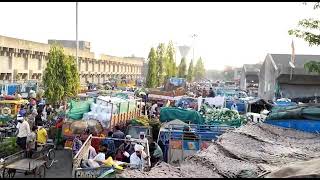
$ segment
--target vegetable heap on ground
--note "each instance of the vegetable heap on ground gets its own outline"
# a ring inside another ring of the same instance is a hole
[[[246,121],[246,120],[245,116],[240,115],[237,111],[228,109],[226,108],[219,109],[213,108],[207,105],[203,105],[201,108],[201,111],[202,113],[206,124],[224,124],[238,127],[245,123]]]
[[[16,137],[10,137],[8,138],[4,138],[2,142],[0,142],[0,158],[3,158],[18,152],[19,150],[19,148],[16,143]]]

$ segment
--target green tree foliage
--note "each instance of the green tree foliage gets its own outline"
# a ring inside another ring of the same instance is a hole
[[[295,29],[291,29],[288,31],[289,35],[295,36],[295,37],[303,39],[310,45],[308,46],[319,46],[320,44],[320,20],[310,18],[306,19],[303,19],[298,22],[298,27]],[[304,67],[310,72],[316,72],[320,74],[320,62],[312,61],[308,61],[310,62],[305,63]],[[316,10],[320,8],[320,4],[319,2],[315,2],[312,9]]]
[[[304,68],[308,70],[309,72],[313,72],[318,73],[320,74],[320,63],[315,61],[310,61],[304,64]]]
[[[66,100],[70,97],[76,96],[80,88],[80,82],[79,75],[76,63],[74,58],[70,56],[65,55],[62,47],[55,45],[54,44],[51,48],[49,53],[47,66],[44,71],[43,82],[45,89],[45,95],[48,101],[53,104],[61,102]]]
[[[151,75],[153,81],[149,82],[150,77],[147,77],[147,86],[150,87],[157,87],[163,85],[165,80],[171,77],[175,77],[177,74],[178,69],[176,65],[175,58],[175,49],[173,44],[171,40],[166,48],[166,46],[164,43],[160,43],[157,47],[158,48],[153,48],[154,53],[149,52],[149,61],[148,76]],[[155,61],[150,61],[150,56],[152,53],[152,57],[151,59]],[[153,74],[155,74],[155,80],[153,80]],[[150,67],[150,64],[152,64],[152,67]]]
[[[188,69],[187,78],[188,82],[192,82],[194,78],[194,71],[193,62],[193,58],[190,62]]]
[[[206,74],[204,64],[201,57],[197,60],[197,62],[195,68],[194,74],[196,82],[197,81],[203,79],[205,76],[205,72]]]
[[[186,59],[184,58],[182,58],[179,66],[178,73],[178,77],[182,78],[186,78],[187,67],[186,66]]]
[[[146,81],[146,85],[148,88],[152,88],[156,87],[157,83],[157,66],[156,68],[157,62],[156,53],[154,48],[151,48],[151,49],[148,56],[148,61],[149,59],[148,66],[148,71]]]
[[[172,41],[170,41],[167,47],[166,54],[166,58],[167,62],[166,67],[166,77],[168,78],[176,76],[176,72],[175,55],[175,49],[173,44]]]
[[[166,56],[166,48],[164,43],[160,43],[157,48],[156,54],[157,60],[157,86],[161,86],[164,82],[165,74]]]

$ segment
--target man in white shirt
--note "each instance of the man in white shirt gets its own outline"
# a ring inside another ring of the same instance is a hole
[[[134,169],[142,169],[143,166],[145,162],[143,157],[142,156],[143,151],[144,147],[142,145],[136,144],[134,148],[135,150],[135,151],[130,157],[130,167]]]
[[[150,110],[150,115],[153,116],[151,115],[156,115],[156,110],[158,106],[158,104],[156,103],[154,104],[153,104]]]
[[[31,133],[29,124],[23,117],[19,116],[17,118],[18,122],[17,127],[18,131],[17,138],[17,143],[21,149],[26,150],[27,140],[27,136]]]

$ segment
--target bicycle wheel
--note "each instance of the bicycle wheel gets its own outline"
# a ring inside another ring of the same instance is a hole
[[[50,149],[46,155],[46,160],[45,167],[48,169],[53,165],[55,157],[55,153],[54,149]]]
[[[46,170],[45,166],[44,165],[40,165],[42,166],[36,168],[35,175],[36,178],[45,178]]]
[[[2,177],[5,178],[14,178],[16,172],[17,171],[13,169],[9,169],[5,168],[3,171],[3,173]]]

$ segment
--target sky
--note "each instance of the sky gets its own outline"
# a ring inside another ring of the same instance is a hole
[[[312,9],[311,4],[305,5],[299,2],[192,2],[94,2],[79,2],[79,40],[91,41],[91,51],[98,55],[102,53],[115,56],[134,56],[147,58],[150,47],[156,47],[160,42],[167,43],[172,40],[176,46],[187,45],[193,47],[195,59],[202,57],[206,69],[214,69],[221,70],[227,65],[240,67],[244,64],[257,63],[263,61],[268,53],[291,53],[291,42],[294,41],[296,54],[320,54],[320,47],[309,47],[307,43],[300,39],[294,38],[288,35],[288,30],[296,27],[300,19],[320,16],[319,12]],[[76,2],[0,2],[0,9],[1,24],[0,35],[39,42],[47,43],[47,39],[76,40]],[[193,56],[192,47],[187,57],[188,62]],[[177,64],[182,56],[177,52]],[[193,41],[191,34],[197,34],[197,38]]]

